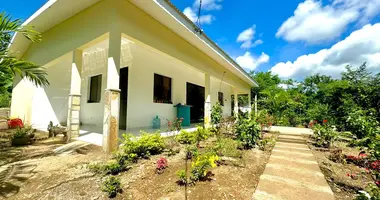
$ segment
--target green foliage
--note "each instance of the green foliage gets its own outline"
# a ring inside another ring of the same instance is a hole
[[[176,172],[176,176],[177,175],[179,179],[179,183],[182,185],[184,185],[188,184],[188,180],[187,175],[185,170],[180,170]]]
[[[32,126],[24,126],[23,128],[17,127],[16,131],[14,135],[14,138],[17,138],[30,137],[28,136],[34,132],[34,128],[33,130]]]
[[[223,115],[223,111],[222,107],[218,101],[216,104],[212,106],[211,113],[211,123],[215,125],[219,124],[221,122]]]
[[[194,132],[190,132],[183,130],[176,136],[177,141],[181,143],[182,144],[193,144],[197,142],[197,138],[195,133]]]
[[[273,125],[274,121],[274,120],[273,116],[270,115],[267,110],[263,110],[259,111],[256,118],[256,122],[263,128],[268,128]]]
[[[105,192],[107,193],[109,198],[113,198],[116,197],[117,194],[122,192],[120,180],[121,179],[113,176],[108,176],[110,177],[106,177],[105,181],[103,182],[101,187],[103,192]]]
[[[322,124],[324,125],[316,124],[313,127],[314,135],[313,135],[316,142],[317,146],[326,147],[328,148],[337,140],[338,136],[338,132],[335,131],[333,127],[332,127],[326,123]]]
[[[261,128],[259,124],[258,124],[253,120],[248,119],[244,118],[240,118],[237,123],[236,126],[236,130],[237,138],[241,141],[243,146],[246,148],[253,148],[256,144],[257,140],[259,139],[260,135]]]
[[[230,138],[218,138],[218,139],[213,147],[213,149],[216,153],[217,155],[222,156],[232,157],[237,158],[241,158],[243,154],[242,150],[242,146],[240,141],[237,141]]]
[[[126,166],[126,163],[122,162],[122,163],[118,160],[111,160],[106,163],[97,163],[89,164],[88,167],[91,171],[95,173],[104,175],[109,174],[116,175],[128,169]]]
[[[356,196],[355,200],[380,200],[380,188],[374,184],[369,184],[366,189],[365,191],[359,191],[360,194]]]
[[[123,134],[123,137],[121,150],[121,154],[127,158],[126,160],[132,160],[138,157],[139,158],[147,158],[151,155],[155,155],[161,153],[165,148],[165,144],[164,140],[159,133],[151,134],[147,133],[143,133],[138,137],[134,136],[131,134]]]
[[[167,148],[168,156],[170,156],[175,155],[180,152],[180,145],[179,143],[174,136],[172,136],[164,138],[165,144],[166,150]]]
[[[33,82],[36,86],[45,86],[49,85],[49,81],[47,79],[47,74],[45,70],[39,66],[33,63],[26,61],[17,59],[7,51],[7,46],[10,41],[11,35],[17,32],[20,33],[29,40],[33,42],[39,42],[41,39],[41,35],[39,32],[35,31],[33,27],[29,26],[22,26],[22,22],[18,19],[14,20],[8,15],[4,13],[0,13],[0,77],[0,82],[2,81],[3,77],[12,77],[13,80],[14,75],[18,75],[22,78],[26,78]],[[5,86],[0,83],[0,88]]]
[[[194,161],[192,163],[191,170],[191,174],[190,178],[192,182],[203,180],[207,177],[209,169],[217,167],[215,162],[219,160],[219,158],[218,156],[211,153],[207,153],[207,154],[200,155],[196,157]]]
[[[258,145],[260,150],[266,151],[274,146],[276,142],[276,137],[274,136],[270,136],[272,137],[266,137],[261,140],[259,140]]]
[[[349,114],[347,120],[348,126],[351,133],[355,135],[358,139],[366,139],[373,138],[378,134],[380,133],[379,124],[379,122],[372,116],[361,110],[357,110]]]

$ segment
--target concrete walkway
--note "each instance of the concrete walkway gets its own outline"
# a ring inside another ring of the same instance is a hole
[[[252,199],[259,200],[333,200],[334,196],[332,191],[321,172],[317,162],[311,151],[306,144],[306,140],[302,136],[302,134],[310,134],[310,131],[305,129],[289,128],[276,128],[277,131],[280,131],[280,135],[274,148],[268,163],[262,176],[261,174],[259,183],[254,195]]]

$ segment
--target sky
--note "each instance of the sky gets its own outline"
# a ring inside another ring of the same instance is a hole
[[[239,64],[248,72],[253,71],[270,71],[284,79],[291,78],[301,80],[309,75],[318,73],[338,78],[347,65],[358,66],[364,62],[367,62],[368,69],[373,72],[380,72],[380,0],[250,0],[202,0],[202,6],[200,20],[203,31]],[[1,2],[0,11],[4,11],[13,17],[25,20],[48,0],[14,0]],[[196,22],[198,18],[199,0],[171,0],[175,6],[185,14],[191,20]]]

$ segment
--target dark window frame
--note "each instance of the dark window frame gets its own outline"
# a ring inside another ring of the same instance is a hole
[[[224,106],[224,96],[223,92],[218,92],[218,101],[221,106]]]
[[[160,74],[154,73],[153,82],[153,102],[155,103],[172,104],[172,95],[173,89],[172,83],[173,85],[172,78],[165,76]],[[169,85],[169,87],[168,87],[164,85]],[[170,83],[165,83],[168,82]]]
[[[89,83],[88,96],[87,103],[100,103],[101,99],[102,81],[102,74],[97,74],[99,75],[94,75],[89,77]]]

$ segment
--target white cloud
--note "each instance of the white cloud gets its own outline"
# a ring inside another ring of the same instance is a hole
[[[236,58],[236,62],[242,67],[249,71],[255,70],[259,65],[269,62],[270,57],[266,54],[263,51],[262,53],[259,57],[255,57],[251,55],[251,53],[247,51],[243,56],[240,56]]]
[[[294,15],[287,19],[278,30],[276,34],[277,37],[281,37],[290,42],[297,41],[304,41],[311,44],[320,43],[338,38],[345,30],[348,24],[361,20],[359,23],[365,23],[376,15],[380,10],[380,0],[333,0],[332,4],[323,6],[322,1],[314,0],[307,0],[302,3],[300,3],[294,12]]]
[[[192,8],[188,7],[186,8],[185,8],[183,12],[191,21],[196,22],[197,20],[197,15]],[[209,14],[207,15],[202,15],[200,18],[200,23],[203,24],[211,24],[212,22],[215,18],[213,15]]]
[[[304,55],[299,57],[293,62],[288,61],[287,63],[282,62],[275,65],[271,70],[274,74],[278,74],[282,78],[303,78],[311,74],[319,73],[325,75],[330,75],[335,78],[340,77],[340,73],[344,70],[346,65],[358,66],[364,62],[367,62],[368,69],[373,72],[380,72],[380,23],[364,26],[360,29],[351,33],[347,38],[335,44],[330,49],[323,49],[314,54]]]
[[[222,8],[221,2],[224,0],[202,0],[202,9],[205,10],[209,11],[212,10],[221,10]],[[195,0],[194,4],[193,2],[193,7],[195,8],[199,8],[200,2],[200,0]]]
[[[192,7],[186,7],[183,12],[192,22],[197,22],[198,18],[198,11],[200,3],[200,0],[195,0]],[[220,10],[222,9],[222,5],[221,4],[222,0],[202,0],[202,11]],[[215,20],[215,16],[214,16],[211,14],[207,14],[205,15],[201,15],[199,19],[201,24],[210,24]]]
[[[254,41],[256,32],[256,25],[253,26],[247,29],[240,33],[236,41],[240,43],[242,43],[240,47],[244,49],[248,49],[254,47],[263,43],[263,41],[259,39],[259,40]]]

